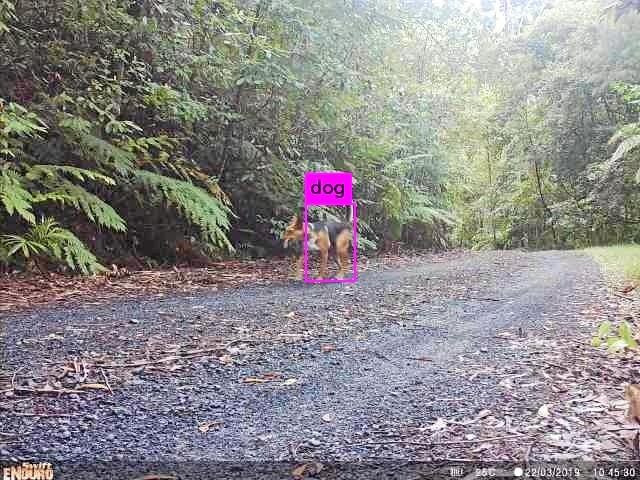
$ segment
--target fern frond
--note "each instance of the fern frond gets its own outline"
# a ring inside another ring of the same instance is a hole
[[[147,171],[137,170],[134,174],[134,179],[148,190],[161,194],[168,203],[174,207],[189,221],[200,229],[203,240],[217,247],[222,247],[234,251],[226,235],[230,227],[229,218],[231,211],[226,205],[203,189],[185,181],[171,178]]]
[[[78,143],[86,159],[92,160],[97,164],[110,169],[114,170],[121,175],[127,175],[131,173],[134,168],[135,156],[132,154],[100,138],[93,135],[86,135],[78,138]]]
[[[448,225],[454,225],[458,220],[449,212],[441,208],[434,207],[430,198],[422,192],[410,191],[408,195],[408,204],[404,213],[406,220],[430,224],[436,221],[440,221]]]
[[[93,134],[89,131],[85,120],[74,117],[62,120],[59,124],[68,142],[77,147],[79,154],[86,160],[109,170],[114,171],[121,175],[125,176],[129,174],[134,170],[135,164],[135,155],[131,152],[125,150]]]
[[[92,123],[86,119],[76,116],[71,115],[67,115],[62,119],[58,123],[59,127],[69,133],[80,136],[90,134],[92,127]]]
[[[71,202],[71,199],[69,195],[60,192],[54,191],[43,193],[37,193],[33,195],[33,203],[57,202],[63,204]]]
[[[16,172],[8,168],[3,168],[0,175],[0,200],[4,206],[9,215],[16,213],[29,223],[35,223],[35,217],[32,211],[33,195],[22,185],[22,177]]]
[[[212,195],[226,206],[231,207],[232,205],[230,197],[227,194],[219,185],[218,179],[202,174],[203,176],[199,177],[202,182],[206,185],[209,192]]]
[[[449,212],[445,210],[424,205],[417,204],[409,207],[406,214],[409,221],[417,221],[425,223],[432,223],[435,221],[440,221],[449,225],[453,225],[457,223],[455,217]]]
[[[82,182],[86,181],[87,179],[101,182],[107,185],[115,185],[115,180],[108,176],[95,171],[68,165],[35,165],[30,167],[25,176],[30,180],[38,180],[44,177],[51,178],[60,178],[60,174],[66,174]]]
[[[100,273],[107,270],[98,262],[96,257],[86,247],[71,231],[61,228],[56,236],[58,240],[56,249],[55,250],[56,258],[65,262],[71,269],[81,271],[84,275]]]
[[[39,241],[18,235],[13,234],[9,235],[3,235],[1,238],[3,246],[6,248],[6,255],[8,259],[20,251],[22,255],[25,259],[29,259],[33,255],[43,254],[47,251],[47,247]]]
[[[35,224],[23,235],[3,235],[1,239],[3,244],[8,250],[8,257],[20,252],[24,258],[28,259],[32,256],[49,256],[56,260],[65,262],[69,268],[87,274],[97,273],[106,270],[99,263],[96,258],[72,232],[62,227],[52,218],[45,218]]]
[[[84,213],[92,222],[109,229],[122,232],[126,230],[126,223],[115,210],[111,206],[95,195],[89,192],[82,187],[67,181],[64,181],[57,184],[56,188],[51,192],[36,196],[34,200],[38,202],[51,201],[56,201],[64,205],[71,205],[76,209]]]
[[[14,103],[9,103],[7,107],[0,110],[0,132],[4,135],[8,137],[12,136],[17,137],[28,137],[35,138],[41,133],[47,132],[47,125],[35,114],[30,112],[26,109],[18,104]],[[0,106],[3,103],[0,98]]]
[[[150,137],[130,138],[122,143],[122,148],[127,151],[144,155],[145,156],[150,155],[150,150],[153,148],[160,152],[174,152],[179,145],[179,141],[176,139],[165,135],[161,135],[156,137]]]
[[[99,272],[106,270],[99,263],[96,258],[72,232],[62,227],[52,218],[45,218],[38,224],[33,227],[29,233],[30,238],[43,244],[47,247],[48,253],[54,258],[60,261],[64,261],[71,270],[81,271],[85,275]]]

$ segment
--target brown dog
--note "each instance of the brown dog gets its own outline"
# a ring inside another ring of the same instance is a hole
[[[327,264],[330,251],[335,253],[339,268],[336,278],[344,278],[348,268],[349,254],[349,248],[353,241],[352,210],[349,223],[339,222],[308,222],[307,234],[308,238],[307,245],[309,251],[320,251],[320,278],[327,278]],[[302,265],[303,261],[302,244],[304,235],[302,214],[293,217],[283,236],[285,249],[292,242],[296,243],[298,248],[297,255],[299,256],[294,262],[295,279],[302,279]]]

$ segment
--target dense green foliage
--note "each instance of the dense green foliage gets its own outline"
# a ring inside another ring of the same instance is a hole
[[[634,1],[511,0],[438,2],[257,0],[0,0],[0,263],[46,267],[52,261],[83,272],[96,272],[109,262],[144,263],[192,260],[196,251],[207,255],[262,254],[277,251],[281,229],[301,202],[301,177],[307,170],[347,170],[355,173],[362,246],[383,248],[398,241],[421,247],[570,247],[640,239],[638,200],[640,73],[640,24]]]
[[[547,5],[534,17],[515,18],[518,29],[502,31],[484,44],[478,56],[478,69],[470,83],[470,106],[463,115],[457,142],[462,145],[457,177],[450,178],[457,195],[456,207],[463,218],[458,231],[460,241],[465,245],[503,247],[575,247],[640,239],[638,189],[634,176],[640,164],[634,150],[633,122],[638,118],[638,107],[634,97],[640,72],[640,34],[638,16],[631,8],[615,21],[607,13],[606,2],[592,1],[579,2],[557,1]],[[612,145],[625,138],[616,151]]]

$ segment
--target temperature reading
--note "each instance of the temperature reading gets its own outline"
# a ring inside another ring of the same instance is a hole
[[[494,477],[496,476],[496,472],[495,468],[477,468],[476,471],[476,477],[489,478]]]

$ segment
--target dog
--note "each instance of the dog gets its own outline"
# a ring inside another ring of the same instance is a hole
[[[336,278],[344,278],[348,270],[349,256],[349,249],[353,241],[353,208],[350,208],[349,222],[332,222],[324,221],[308,223],[307,230],[307,247],[309,251],[319,252],[321,265],[319,274],[319,278],[326,278],[329,253],[333,251],[339,267]],[[303,208],[300,213],[293,216],[283,235],[284,249],[288,248],[290,243],[294,243],[295,254],[298,258],[294,260],[293,269],[295,273],[294,278],[302,280],[302,265],[304,260],[302,246],[304,237],[303,222]]]

